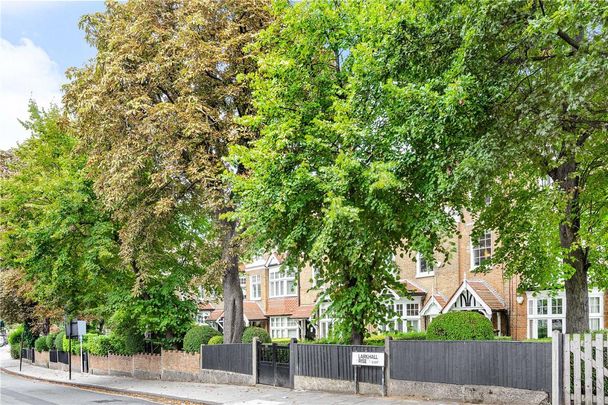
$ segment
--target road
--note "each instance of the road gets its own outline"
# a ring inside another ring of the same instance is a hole
[[[18,377],[4,373],[0,373],[0,404],[5,405],[75,405],[86,404],[97,405],[101,404],[118,405],[149,405],[154,403],[148,401],[122,396],[109,395],[85,390]]]

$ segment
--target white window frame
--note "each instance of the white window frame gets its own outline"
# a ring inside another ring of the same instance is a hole
[[[406,333],[409,332],[421,331],[422,326],[421,321],[422,316],[420,314],[422,307],[421,297],[414,297],[410,300],[403,298],[396,299],[392,304],[394,310],[397,314],[383,329],[387,331],[402,332]],[[415,311],[415,315],[411,313]]]
[[[270,317],[270,334],[272,339],[281,338],[299,338],[299,332],[300,328],[297,321],[293,319],[286,316],[279,316],[277,317]]]
[[[250,300],[261,300],[261,276],[262,275],[259,274],[255,275],[251,275],[250,278],[250,287],[251,295]]]
[[[543,321],[547,321],[547,337],[551,337],[553,330],[553,320],[561,320],[562,324],[562,331],[566,331],[566,316],[567,306],[565,292],[561,291],[553,294],[547,291],[543,291],[537,293],[527,292],[528,303],[527,312],[528,323],[527,326],[527,337],[530,339],[538,339],[538,326]],[[594,288],[593,290],[589,291],[589,330],[604,329],[604,318],[603,311],[604,305],[602,292]],[[547,300],[547,314],[538,314],[538,305],[540,300]],[[561,314],[554,314],[554,300],[561,300]],[[599,301],[599,311],[592,311],[591,301]]]
[[[295,276],[286,273],[281,271],[278,267],[269,269],[269,298],[286,297],[293,296],[297,296],[297,287],[295,283]],[[289,291],[289,286],[292,285],[292,291]]]
[[[333,319],[327,316],[327,312],[330,305],[330,302],[325,302],[320,305],[319,310],[320,313],[318,327],[318,338],[326,338],[330,336],[333,327],[334,321]]]
[[[485,261],[491,259],[493,254],[492,231],[485,231],[479,239],[474,242],[471,234],[470,241],[470,250],[471,270],[477,267]],[[484,246],[482,249],[480,242],[483,240],[486,241],[489,237],[489,255],[483,258],[479,263],[475,264],[475,253],[484,251],[488,247]]]
[[[239,273],[239,280],[242,291],[243,297],[243,299],[247,299],[247,278],[246,274],[241,273],[240,275]]]
[[[211,312],[209,311],[198,311],[196,317],[196,323],[199,324],[206,324],[207,320],[209,317]]]
[[[435,268],[433,265],[431,268],[431,264],[427,262],[424,258],[421,253],[417,253],[416,258],[416,278],[421,278],[434,276],[435,274]],[[426,265],[427,269],[427,270],[423,272],[421,266],[423,259]]]

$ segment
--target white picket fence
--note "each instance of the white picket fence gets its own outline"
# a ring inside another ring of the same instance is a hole
[[[605,390],[608,383],[608,370],[606,366],[608,359],[608,342],[605,334],[562,334],[555,331],[553,335],[552,366],[553,370],[552,385],[552,401],[553,405],[566,404],[604,405],[608,399]]]

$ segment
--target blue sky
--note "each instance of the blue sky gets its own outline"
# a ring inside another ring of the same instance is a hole
[[[27,102],[31,97],[44,107],[51,103],[60,101],[60,87],[65,81],[65,70],[72,66],[81,66],[94,55],[94,50],[86,43],[83,32],[79,30],[78,23],[82,15],[104,10],[104,1],[10,1],[0,0],[0,149],[8,149],[15,146],[29,135],[18,123],[18,119],[27,118]]]

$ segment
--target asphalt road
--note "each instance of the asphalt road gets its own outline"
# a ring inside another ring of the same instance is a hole
[[[15,376],[4,373],[0,373],[0,404],[5,405],[78,405],[82,404],[99,405],[149,405],[154,403],[143,400],[121,396],[110,395],[58,385]]]

